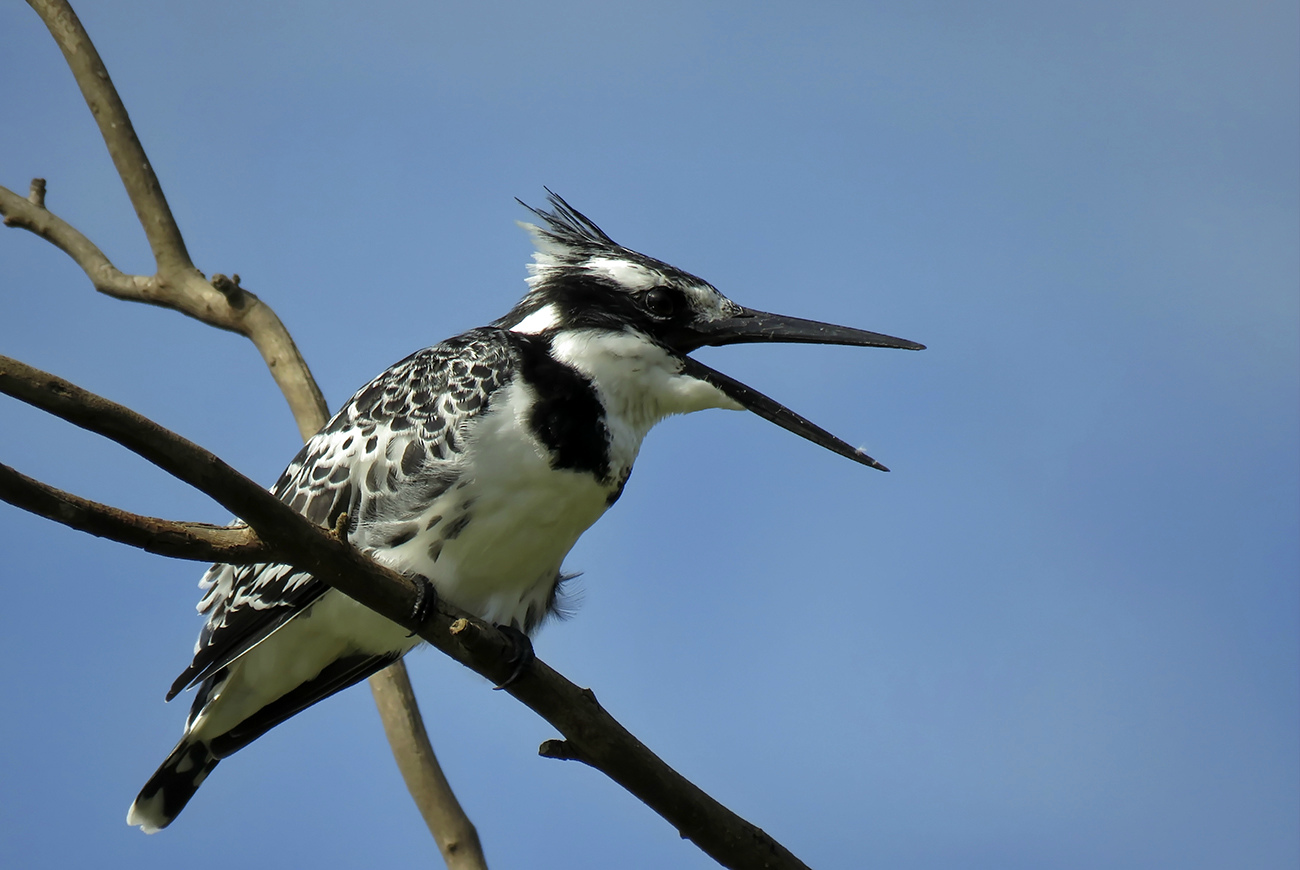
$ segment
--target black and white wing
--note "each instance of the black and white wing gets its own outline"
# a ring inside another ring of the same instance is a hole
[[[370,551],[401,543],[419,512],[461,478],[466,423],[488,409],[493,394],[513,377],[517,362],[511,344],[498,328],[481,328],[420,351],[391,367],[353,396],[319,433],[310,438],[272,488],[273,493],[318,525],[332,526],[344,512],[349,516],[349,539]],[[327,591],[327,585],[287,564],[240,565],[216,564],[207,571],[199,585],[206,591],[197,609],[208,617],[197,641],[193,662],[174,682],[167,699],[208,678],[260,642]]]

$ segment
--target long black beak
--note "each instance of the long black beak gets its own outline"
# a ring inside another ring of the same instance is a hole
[[[825,344],[922,350],[925,345],[883,334],[826,323],[746,309],[734,316],[706,322],[693,322],[673,344],[687,351],[706,346],[762,342]],[[683,357],[683,371],[691,376],[708,382],[747,409],[789,431],[844,457],[882,471],[889,469],[859,449],[855,448],[798,414],[765,395],[689,357]]]
[[[766,342],[824,344],[921,350],[925,349],[925,345],[887,335],[838,325],[741,308],[739,313],[733,316],[710,321],[698,321],[690,324],[681,339],[675,338],[674,345],[687,350],[694,350],[701,346],[718,346],[740,343]]]

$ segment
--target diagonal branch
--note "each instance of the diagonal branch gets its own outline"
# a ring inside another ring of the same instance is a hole
[[[415,621],[417,590],[410,579],[376,563],[304,517],[209,452],[132,411],[15,360],[0,356],[0,391],[118,443],[209,496],[241,518],[278,553],[277,558],[311,574],[391,620],[418,633],[426,641],[497,684],[511,675],[510,642],[494,627],[442,601],[423,625]],[[541,753],[549,757],[581,760],[622,785],[724,866],[735,868],[803,868],[807,866],[760,829],[741,819],[663,762],[603,709],[589,690],[579,688],[537,659],[506,690],[557,728],[566,741],[547,741]]]

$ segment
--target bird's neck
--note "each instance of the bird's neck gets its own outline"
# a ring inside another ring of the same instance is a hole
[[[735,408],[735,403],[710,384],[683,374],[681,362],[662,347],[633,331],[617,332],[593,330],[562,330],[551,336],[549,353],[553,359],[581,374],[590,381],[603,408],[608,432],[610,468],[616,475],[630,470],[645,436],[654,425],[667,416],[711,408]]]

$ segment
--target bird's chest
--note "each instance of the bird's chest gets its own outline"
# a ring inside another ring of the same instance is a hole
[[[406,571],[416,571],[432,579],[441,595],[461,607],[496,622],[533,625],[547,610],[565,555],[616,498],[626,474],[610,465],[607,432],[579,401],[577,407],[543,397],[529,384],[516,381],[494,396],[490,412],[482,415],[468,432],[458,483],[428,506],[417,520],[424,533],[378,557]]]

